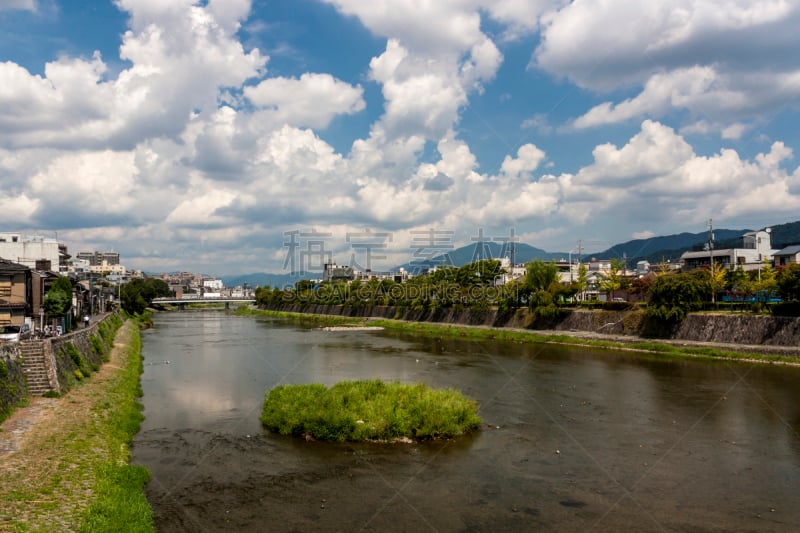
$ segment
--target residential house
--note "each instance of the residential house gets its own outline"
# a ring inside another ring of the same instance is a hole
[[[741,267],[745,270],[758,270],[765,261],[772,261],[773,255],[779,251],[772,249],[769,229],[745,233],[742,237],[742,248],[716,248],[683,252],[681,259],[685,270],[690,270],[698,268],[708,268],[713,257],[714,265],[719,265],[727,269],[735,269]]]
[[[0,326],[9,324],[20,325],[25,322],[25,318],[32,314],[32,271],[29,267],[0,258]]]
[[[800,263],[800,244],[788,246],[773,254],[774,264],[777,267],[792,264]]]

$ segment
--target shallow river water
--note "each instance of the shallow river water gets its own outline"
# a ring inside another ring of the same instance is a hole
[[[145,419],[133,445],[134,463],[146,466],[152,474],[147,491],[159,531],[800,531],[800,369],[782,366],[655,360],[628,353],[541,345],[410,337],[406,334],[368,331],[329,331],[282,321],[237,317],[212,311],[157,314],[155,329],[143,333]],[[265,393],[278,384],[325,382],[374,377],[458,389],[479,403],[484,426],[478,433],[455,441],[406,444],[331,444],[276,436],[261,428],[259,416]]]

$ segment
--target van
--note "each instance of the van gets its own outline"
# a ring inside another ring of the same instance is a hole
[[[30,325],[26,323],[19,325],[0,325],[0,342],[17,342],[21,340],[26,340],[32,338],[32,331]]]

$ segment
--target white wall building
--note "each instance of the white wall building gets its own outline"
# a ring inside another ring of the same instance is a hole
[[[729,269],[735,269],[741,266],[745,270],[754,270],[760,268],[765,261],[772,261],[772,256],[779,251],[771,248],[770,229],[763,230],[745,233],[742,237],[743,243],[741,248],[730,248],[720,249],[714,248],[710,250],[684,252],[681,256],[685,269],[691,269],[705,267],[709,267],[712,257],[715,265],[720,265]]]
[[[219,291],[224,288],[224,284],[221,279],[205,278],[203,281],[203,286],[206,291]]]
[[[16,233],[0,233],[0,258],[24,265],[32,269],[37,269],[37,261],[49,261],[51,271],[58,272],[60,264],[60,247],[58,241],[53,238],[46,238],[42,236],[29,236]]]

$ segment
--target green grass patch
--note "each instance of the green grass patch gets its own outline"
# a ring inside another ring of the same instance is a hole
[[[129,446],[143,419],[141,412],[143,407],[138,400],[142,395],[139,377],[143,370],[141,351],[141,339],[138,327],[132,329],[131,341],[127,346],[127,364],[115,378],[116,384],[96,406],[94,410],[98,421],[94,439],[99,439],[108,452],[107,456],[93,465],[96,482],[94,492],[96,497],[83,516],[80,531],[118,531],[147,532],[154,531],[152,511],[145,497],[143,489],[149,478],[149,473],[145,468],[128,464],[130,460]]]
[[[453,389],[435,390],[424,384],[386,383],[380,380],[343,381],[329,388],[319,384],[301,385],[285,385],[274,388],[266,395],[260,420],[266,428],[283,435],[305,436],[320,440],[341,441],[391,441],[404,438],[420,440],[452,438],[478,429],[481,424],[477,404]]]

